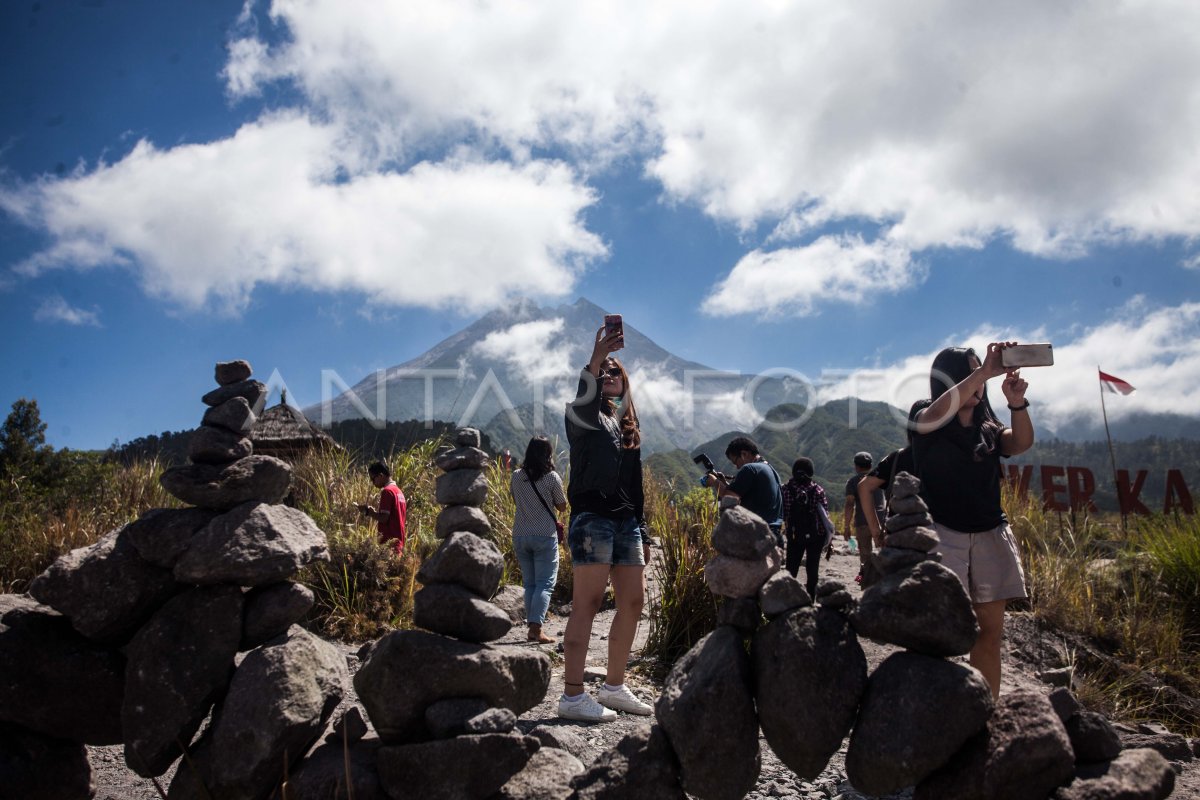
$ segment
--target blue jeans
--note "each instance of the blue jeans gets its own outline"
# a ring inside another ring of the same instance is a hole
[[[549,605],[551,593],[556,583],[558,568],[558,546],[556,537],[540,535],[519,535],[513,535],[513,549],[520,566],[523,580],[527,624],[543,624]]]

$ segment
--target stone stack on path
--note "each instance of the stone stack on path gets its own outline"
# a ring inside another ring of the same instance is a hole
[[[491,529],[480,507],[486,498],[486,454],[478,449],[479,433],[471,428],[457,431],[458,448],[438,457],[437,464],[448,471],[437,479],[437,500],[446,506],[435,529],[445,538],[438,550],[423,563],[416,577],[424,586],[414,596],[413,622],[424,630],[397,631],[382,638],[365,653],[364,663],[353,683],[381,742],[375,755],[378,780],[391,797],[452,798],[485,798],[496,792],[526,767],[541,745],[539,739],[514,733],[517,716],[540,703],[548,690],[551,670],[549,655],[531,647],[488,645],[508,633],[514,623],[509,615],[489,601],[500,585],[505,563],[497,546],[478,535]],[[457,531],[453,526],[460,520],[471,528]]]
[[[124,744],[127,765],[142,776],[162,776],[186,749],[188,762],[177,769],[168,797],[263,797],[277,787],[286,765],[298,763],[343,695],[349,674],[339,650],[294,625],[312,607],[313,593],[288,579],[310,562],[329,559],[325,535],[306,514],[278,504],[290,489],[291,467],[277,459],[254,456],[246,435],[265,392],[244,360],[217,364],[217,388],[202,399],[210,407],[190,447],[191,464],[170,469],[162,477],[163,488],[194,507],[151,510],[90,546],[67,553],[30,584],[30,596],[4,596],[0,604],[0,716],[1,784],[23,798],[89,798],[91,778],[82,744]],[[192,740],[210,711],[212,719],[201,738]]]

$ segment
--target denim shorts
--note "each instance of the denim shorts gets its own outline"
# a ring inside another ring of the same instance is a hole
[[[644,565],[641,530],[637,519],[633,517],[615,519],[589,512],[583,512],[571,516],[568,540],[573,565]]]

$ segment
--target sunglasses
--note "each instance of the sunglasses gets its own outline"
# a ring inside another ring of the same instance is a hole
[[[602,376],[606,376],[616,378],[622,377],[622,373],[620,368],[614,367],[607,370],[603,370],[601,374]]]

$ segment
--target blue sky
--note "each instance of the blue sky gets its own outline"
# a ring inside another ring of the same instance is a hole
[[[1029,377],[1044,420],[1096,413],[1096,364],[1139,387],[1110,413],[1200,410],[1200,50],[1194,46],[1200,11],[1193,3],[1106,4],[1018,2],[971,9],[958,2],[885,3],[439,3],[66,0],[0,4],[0,404],[34,396],[55,446],[93,447],[196,424],[215,360],[248,357],[261,379],[277,372],[301,404],[319,400],[321,369],[334,369],[351,384],[372,370],[405,362],[488,310],[525,295],[548,305],[587,296],[684,358],[748,373],[782,366],[827,379],[824,390],[903,402],[907,396],[884,388],[925,369],[940,346],[1000,337],[1055,342],[1059,366]]]

